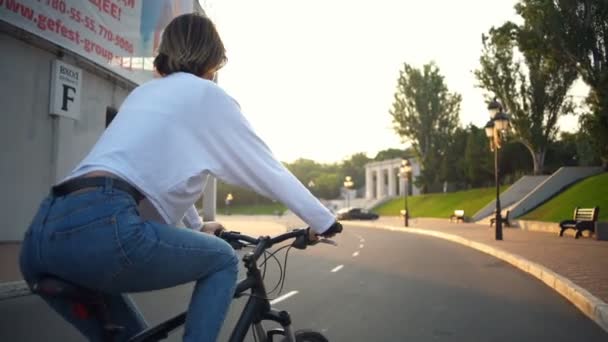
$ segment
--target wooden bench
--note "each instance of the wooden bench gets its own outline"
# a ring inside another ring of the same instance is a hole
[[[509,219],[510,212],[511,211],[507,210],[505,215],[503,216],[502,217],[503,226],[507,227],[511,227],[511,225]],[[490,220],[490,226],[492,227],[495,223],[496,219],[495,214],[494,215]]]
[[[564,220],[559,223],[561,229],[560,233],[560,237],[563,236],[564,231],[568,229],[574,229],[577,231],[575,237],[577,239],[579,238],[584,230],[588,230],[593,233],[595,228],[595,223],[597,220],[599,212],[599,207],[595,206],[597,207],[591,208],[580,208],[576,207],[574,211],[573,220]]]
[[[457,222],[465,222],[465,215],[464,210],[454,210],[454,215],[453,213],[450,217],[450,222],[456,221]]]

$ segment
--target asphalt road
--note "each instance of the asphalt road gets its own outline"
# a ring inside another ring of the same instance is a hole
[[[319,245],[303,251],[292,249],[289,255],[287,280],[282,294],[294,293],[274,306],[290,312],[296,329],[309,328],[323,332],[332,341],[587,341],[608,341],[608,335],[567,301],[537,280],[503,262],[481,253],[447,241],[410,234],[347,226],[344,234],[337,239],[338,247]],[[82,341],[80,337],[37,298],[30,296],[0,302],[0,341]],[[134,295],[135,299],[152,325],[185,309],[190,295],[191,284],[166,290]],[[239,299],[233,303],[220,340],[225,341],[246,299]],[[277,278],[278,268],[269,266],[267,288],[272,288]],[[168,339],[180,342],[180,330]]]

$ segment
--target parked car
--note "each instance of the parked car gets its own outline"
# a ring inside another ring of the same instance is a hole
[[[375,220],[379,218],[379,214],[373,213],[361,208],[344,208],[337,211],[336,216],[338,220]]]

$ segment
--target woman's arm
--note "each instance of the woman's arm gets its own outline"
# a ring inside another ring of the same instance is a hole
[[[189,207],[184,216],[182,220],[185,226],[191,229],[198,230],[200,230],[203,226],[203,221],[201,217],[200,217],[196,208],[193,204],[191,207]]]
[[[217,86],[205,95],[200,107],[204,109],[198,126],[203,128],[196,133],[206,160],[210,166],[210,172],[227,183],[248,188],[262,195],[282,202],[293,212],[306,222],[316,233],[322,233],[330,227],[335,221],[335,216],[311,194],[309,190],[276,158],[268,147],[257,134],[243,115],[235,101]]]

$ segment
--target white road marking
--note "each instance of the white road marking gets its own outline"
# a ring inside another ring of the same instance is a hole
[[[355,257],[359,255],[359,251],[357,251],[353,253],[352,256]]]
[[[270,301],[270,304],[273,305],[282,301],[298,293],[298,291],[292,291]]]
[[[331,270],[331,272],[335,273],[336,272],[337,272],[343,268],[344,266],[345,265],[340,265]]]
[[[357,234],[353,233],[353,235],[357,237],[360,241],[361,243],[365,242],[365,239],[361,236]]]
[[[361,249],[364,248],[364,244],[360,244],[359,248]]]

